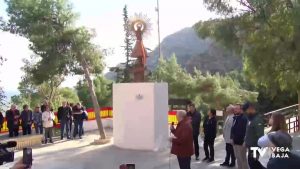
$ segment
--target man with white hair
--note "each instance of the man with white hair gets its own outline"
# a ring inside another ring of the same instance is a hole
[[[16,106],[16,105],[12,104],[14,105],[11,105],[11,109],[6,112],[7,126],[9,130],[9,137],[13,137],[13,136],[17,137],[19,134],[20,117],[20,113]]]
[[[190,169],[191,160],[191,156],[194,154],[193,141],[193,131],[191,123],[191,120],[187,115],[186,111],[182,110],[178,110],[176,115],[178,122],[178,124],[176,128],[176,130],[172,124],[170,128],[174,136],[175,137],[171,138],[172,144],[171,153],[177,156],[178,161],[179,163],[180,169]]]
[[[229,105],[226,109],[227,117],[224,123],[223,130],[223,137],[226,143],[226,155],[225,160],[220,166],[230,167],[234,167],[235,166],[235,162],[236,160],[233,148],[232,141],[230,138],[232,125],[233,125],[234,107],[235,109],[234,105]],[[230,159],[231,157],[231,161],[230,163]]]

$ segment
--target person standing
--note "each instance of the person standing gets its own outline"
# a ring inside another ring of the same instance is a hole
[[[82,117],[83,115],[83,123],[84,121],[85,119],[87,122],[88,118],[88,113],[86,109],[87,108],[83,106],[82,108],[83,110]],[[82,137],[84,134],[84,128],[82,125]]]
[[[190,164],[191,166],[191,157],[194,153],[193,142],[193,131],[190,118],[187,115],[186,111],[182,110],[178,110],[176,115],[178,122],[178,124],[176,128],[176,130],[172,124],[170,128],[170,129],[174,136],[174,137],[171,138],[172,145],[171,149],[171,153],[177,156],[178,161],[180,168],[181,169],[191,169]]]
[[[20,117],[20,113],[18,109],[17,110],[16,105],[12,104],[14,105],[11,105],[11,109],[6,112],[7,128],[8,126],[9,133],[9,137],[15,137],[13,136],[17,137],[19,134]]]
[[[284,115],[283,115],[279,113],[273,113],[271,118],[270,119],[269,124],[272,126],[270,132],[258,139],[258,145],[263,148],[266,147],[284,147],[284,149],[289,148],[287,149],[292,150],[292,137],[288,134],[287,129],[286,121]],[[300,156],[295,154],[294,152],[290,151],[291,152],[287,152],[289,158],[272,158],[271,153],[267,162],[266,167],[269,169],[279,169],[288,168],[286,169],[293,168],[300,168]],[[282,152],[276,152],[276,148],[272,153],[277,154],[278,154],[280,157]]]
[[[0,114],[0,134],[3,126],[4,121],[4,117],[1,111]]]
[[[23,107],[23,111],[21,113],[21,124],[23,132],[23,135],[31,134],[31,128],[33,120],[33,115],[31,110],[29,110],[29,106],[28,105],[24,105]]]
[[[208,162],[210,162],[214,161],[214,143],[216,136],[217,128],[216,111],[215,109],[210,109],[209,113],[208,111],[208,115],[205,119],[203,123],[204,135],[204,145],[205,157],[203,160],[203,161],[208,160]]]
[[[264,168],[260,162],[259,163],[258,157],[256,158],[253,157],[253,151],[250,150],[251,147],[258,147],[258,145],[257,143],[260,137],[264,135],[264,126],[262,118],[258,115],[253,104],[249,102],[248,102],[243,105],[243,109],[246,113],[247,114],[248,122],[246,130],[245,139],[245,145],[248,150],[248,164],[250,169],[264,169]]]
[[[69,133],[69,128],[70,124],[69,124],[71,116],[72,116],[72,110],[67,106],[67,102],[65,100],[63,103],[62,101],[62,106],[58,108],[58,112],[57,116],[59,121],[60,121],[61,136],[61,140],[63,140],[64,132],[65,127],[66,129],[67,140],[68,139],[70,139],[70,134],[72,133]]]
[[[41,112],[47,111],[46,110],[46,106],[50,106],[48,101],[46,99],[43,104],[41,106]]]
[[[48,137],[51,144],[52,142],[53,144],[53,138],[52,140],[53,132],[53,121],[55,118],[54,114],[51,110],[50,112],[50,108],[47,104],[45,107],[45,111],[42,114],[43,128],[44,126],[45,132],[45,136],[44,143],[47,144],[47,143]]]
[[[235,165],[235,160],[236,160],[234,152],[232,143],[230,138],[232,125],[233,125],[234,107],[233,105],[229,105],[226,109],[226,111],[228,114],[226,119],[224,123],[223,130],[223,137],[226,143],[226,154],[225,161],[219,166],[234,167]],[[231,158],[231,163],[230,161]]]
[[[193,139],[195,152],[196,160],[199,160],[199,144],[198,139],[200,132],[201,115],[198,111],[197,112],[194,104],[190,104],[189,106],[188,104],[188,109],[187,116],[190,117],[191,117],[192,121],[193,135]]]
[[[33,122],[35,129],[36,134],[43,134],[43,130],[42,119],[42,112],[40,111],[40,107],[37,106],[37,108],[36,106],[33,114]]]
[[[231,129],[231,137],[230,137],[232,140],[234,151],[235,156],[236,156],[238,167],[238,169],[248,169],[247,159],[246,156],[247,151],[245,146],[243,146],[245,136],[246,132],[247,123],[247,119],[243,113],[242,112],[241,105],[236,105],[238,106],[235,106],[233,121],[233,125]]]
[[[69,132],[71,136],[72,131],[72,127],[74,119],[73,116],[73,114],[72,114],[69,121]],[[73,111],[74,104],[72,103],[68,103],[68,107],[71,109],[72,113]]]
[[[79,136],[79,139],[81,139],[82,134],[83,118],[83,111],[82,107],[80,103],[78,103],[74,106],[73,110],[74,126],[73,138],[75,139],[78,133]]]

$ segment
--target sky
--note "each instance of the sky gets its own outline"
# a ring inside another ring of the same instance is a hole
[[[97,36],[94,40],[94,42],[104,48],[113,49],[114,53],[105,57],[105,62],[107,66],[106,71],[108,70],[108,67],[112,67],[125,60],[122,48],[124,36],[122,11],[125,4],[127,4],[129,16],[132,16],[136,13],[141,13],[145,14],[150,18],[152,25],[151,35],[144,39],[144,43],[148,48],[153,49],[157,46],[158,42],[157,29],[157,14],[155,10],[156,6],[156,0],[70,0],[73,5],[75,11],[79,13],[80,17],[76,24],[79,26],[85,26],[96,30]],[[202,0],[160,0],[160,19],[161,39],[186,27],[189,27],[201,20],[206,20],[217,17],[216,15],[208,11],[205,8]],[[4,87],[4,90],[8,96],[18,93],[17,87],[23,73],[20,69],[23,65],[22,58],[29,58],[32,53],[28,48],[28,40],[19,36],[0,31],[0,54],[8,60],[0,68],[0,85]],[[62,86],[74,87],[78,81],[78,77],[68,77]],[[6,17],[6,6],[3,0],[0,0],[0,16]]]

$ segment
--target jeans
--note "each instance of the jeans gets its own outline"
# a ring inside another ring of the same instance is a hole
[[[9,128],[9,137],[15,137],[13,136],[17,137],[19,134],[19,126],[14,126],[11,128]]]
[[[53,127],[48,127],[50,128],[45,128],[45,143],[47,143],[47,139],[49,138],[50,142],[54,141],[52,140],[53,132]]]
[[[83,120],[81,119],[75,119],[74,122],[74,128],[73,137],[75,138],[77,135],[78,133],[80,138],[82,134]]]
[[[263,166],[258,160],[259,157],[256,159],[257,158],[253,158],[253,152],[249,147],[248,152],[248,164],[250,169],[265,169],[265,167],[263,167]],[[257,152],[257,156],[259,156],[258,153]]]
[[[31,132],[31,124],[26,124],[24,125],[25,124],[22,125],[23,135],[25,135],[29,134],[30,136]]]
[[[237,144],[233,145],[235,155],[237,160],[238,168],[239,169],[248,169],[247,159],[246,156],[247,150],[244,146],[240,145],[235,145]]]
[[[69,120],[61,120],[60,124],[61,134],[61,139],[63,139],[64,134],[64,130],[66,127],[66,132],[67,138],[71,137],[69,135],[69,130],[70,132],[69,127],[70,127]]]
[[[214,160],[214,139],[204,139],[204,149],[206,158],[209,158],[210,160]],[[209,151],[208,149],[209,147]]]
[[[194,143],[195,155],[197,159],[199,156],[199,147],[198,138],[199,134],[197,135],[193,135],[193,141]]]
[[[43,126],[42,125],[34,124],[36,134],[43,134]]]
[[[236,164],[235,163],[236,158],[235,156],[232,144],[228,143],[226,143],[226,152],[225,163],[230,164]],[[230,157],[231,159],[231,163],[230,162]]]
[[[191,163],[191,157],[181,157],[177,156],[178,161],[180,169],[191,169],[190,165]]]

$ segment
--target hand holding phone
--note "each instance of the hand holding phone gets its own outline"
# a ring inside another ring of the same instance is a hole
[[[32,148],[24,148],[23,151],[23,164],[26,165],[27,168],[30,168],[32,164]]]

